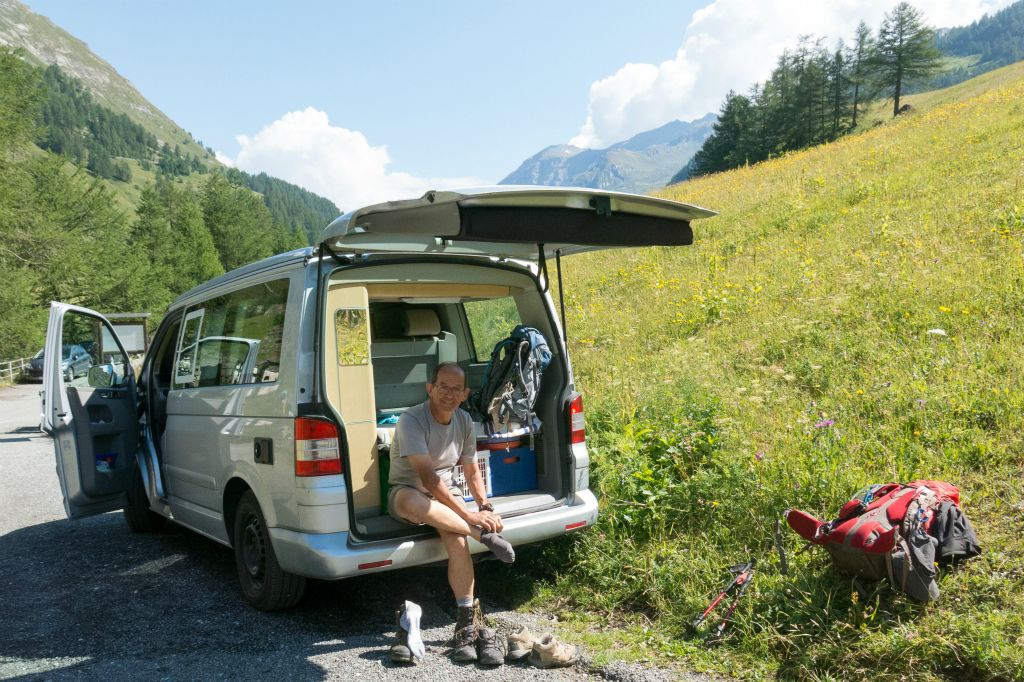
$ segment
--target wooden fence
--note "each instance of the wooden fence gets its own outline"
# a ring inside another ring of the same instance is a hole
[[[28,366],[30,358],[21,358],[19,359],[4,361],[0,361],[0,383],[14,382],[19,378],[23,370]]]

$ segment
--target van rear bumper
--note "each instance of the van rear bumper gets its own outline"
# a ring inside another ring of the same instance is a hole
[[[287,572],[312,578],[331,580],[369,573],[438,562],[447,560],[447,554],[438,537],[357,544],[350,543],[349,532],[316,534],[306,533],[280,528],[269,528],[271,539],[280,567]],[[589,490],[577,492],[573,504],[507,519],[501,535],[514,545],[528,544],[555,537],[589,526],[596,522],[598,512],[596,496]],[[489,551],[482,545],[470,539],[470,550],[473,554]]]

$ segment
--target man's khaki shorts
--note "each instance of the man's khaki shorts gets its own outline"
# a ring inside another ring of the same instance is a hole
[[[431,499],[435,499],[430,493],[426,493],[412,486],[398,484],[391,487],[388,494],[388,504],[387,506],[389,515],[396,520],[407,524],[420,526],[427,525],[422,523],[417,524],[399,515],[395,510],[395,498],[398,491],[404,488],[409,488],[421,493]],[[458,500],[463,501],[465,495],[459,486],[449,485],[449,492]]]

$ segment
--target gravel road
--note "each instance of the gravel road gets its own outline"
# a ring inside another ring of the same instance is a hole
[[[277,679],[558,680],[609,679],[625,680],[708,679],[703,677],[618,663],[599,669],[589,668],[587,654],[576,668],[541,672],[523,664],[492,669],[452,663],[446,654],[455,611],[443,568],[410,569],[332,582],[311,582],[304,600],[293,612],[266,614],[250,608],[240,595],[231,550],[175,525],[160,534],[132,534],[118,512],[71,522],[64,517],[50,439],[38,431],[39,384],[0,387],[0,679]],[[423,638],[427,646],[427,660],[414,667],[393,667],[386,656],[394,633],[394,609],[405,598],[423,606]],[[545,631],[545,614],[519,614],[489,595],[495,586],[479,586],[487,615],[504,634],[520,623]]]

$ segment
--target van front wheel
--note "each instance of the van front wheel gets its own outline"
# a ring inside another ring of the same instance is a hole
[[[290,608],[301,600],[305,587],[305,578],[288,573],[281,569],[273,549],[264,517],[253,491],[246,491],[239,501],[234,523],[233,538],[237,571],[244,596],[251,605],[263,611],[272,611]]]
[[[132,474],[132,481],[126,493],[126,504],[123,510],[124,517],[131,531],[136,533],[151,532],[157,532],[163,529],[167,523],[166,518],[150,509],[149,498],[140,468],[136,465]]]

